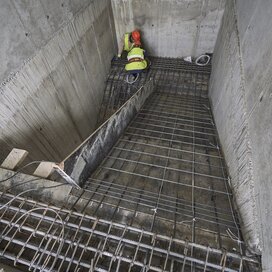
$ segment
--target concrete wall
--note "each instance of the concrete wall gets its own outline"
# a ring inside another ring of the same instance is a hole
[[[271,183],[272,171],[271,163],[272,159],[272,124],[271,120],[272,112],[272,91],[271,87],[272,79],[272,65],[271,61],[272,55],[272,19],[270,15],[272,8],[272,2],[263,0],[229,0],[227,4],[220,33],[216,45],[213,61],[213,67],[210,84],[210,97],[212,102],[213,110],[221,141],[228,165],[233,189],[241,216],[243,220],[243,233],[248,243],[255,252],[262,251],[263,271],[272,271],[272,234],[271,230],[272,216],[272,187]]]
[[[1,7],[0,12],[1,28],[0,37],[1,41],[0,50],[0,63],[2,64],[0,68],[0,77],[1,81],[7,78],[18,69],[26,59],[32,57],[34,53],[49,41],[58,29],[59,29],[72,19],[75,14],[90,4],[91,0],[75,0],[71,1],[67,0],[57,1],[44,0],[32,0],[28,1],[16,0],[4,1],[6,0],[0,0]]]
[[[147,0],[112,0],[113,9],[117,34],[117,39],[120,40],[125,32],[129,32],[138,27],[142,32],[144,45],[150,55],[172,57],[178,57],[191,55],[196,56],[203,53],[209,53],[213,52],[214,47],[225,5],[225,0]]]
[[[3,159],[12,147],[24,148],[30,152],[30,159],[46,159],[60,161],[67,155],[94,130],[99,109],[102,99],[105,79],[110,66],[110,61],[116,50],[116,39],[110,0],[58,1],[47,0],[19,1],[9,1],[1,0],[1,31],[0,56],[1,60],[0,75],[1,86],[0,107],[0,159]]]

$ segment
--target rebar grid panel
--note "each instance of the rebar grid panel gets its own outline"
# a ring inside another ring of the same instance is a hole
[[[6,262],[17,266],[22,269],[27,268],[32,271],[164,271],[187,271],[194,264],[195,271],[246,271],[242,269],[250,267],[250,269],[259,267],[256,260],[238,254],[220,250],[187,241],[183,241],[176,238],[158,234],[128,225],[94,217],[85,213],[85,208],[81,211],[73,211],[72,206],[68,209],[51,206],[28,199],[7,194],[1,196],[1,209],[0,224],[1,228],[0,253]]]
[[[208,87],[208,82],[211,69],[210,65],[202,67],[188,63],[181,59],[150,57],[151,65],[149,69],[140,74],[138,81],[131,85],[126,82],[126,72],[124,68],[126,61],[121,59],[112,61],[111,69],[107,79],[106,87],[104,91],[103,102],[102,101],[99,117],[97,123],[97,127],[101,124],[115,112],[119,108],[142,86],[152,77],[155,81],[158,87],[158,89],[163,90],[168,87],[171,81],[171,88],[167,88],[169,92],[178,93],[186,91],[191,93],[193,96],[197,91],[197,94],[207,97]],[[193,77],[197,77],[197,81],[192,81]]]
[[[211,71],[211,61],[208,65],[204,66],[199,66],[193,63],[187,62],[182,58],[177,58],[161,57],[147,56],[148,60],[150,60],[152,65],[151,64],[152,69],[159,69],[159,70],[163,69],[172,70],[193,71],[204,73],[208,73],[208,75]],[[118,60],[113,60],[112,63],[114,66],[123,67],[127,63],[127,59],[116,59]]]
[[[92,213],[115,221],[122,220],[136,227],[157,233],[164,233],[172,237],[184,240],[188,239],[194,243],[206,244],[212,247],[223,248],[243,253],[240,241],[240,229],[237,216],[232,206],[232,197],[228,185],[228,179],[222,155],[220,149],[207,95],[209,73],[190,71],[165,69],[160,71],[157,67],[157,73],[153,75],[157,84],[156,92],[148,100],[99,168],[85,185],[86,192],[81,198],[92,199]],[[190,256],[195,256],[193,249]],[[192,264],[192,271],[197,268]]]
[[[238,236],[240,231],[238,221],[231,205],[231,195],[228,189],[226,171],[223,165],[223,159],[219,149],[214,126],[207,99],[199,97],[200,101],[189,95],[176,95],[156,92],[146,103],[102,164],[96,172],[85,185],[86,193],[81,197],[93,200],[92,212],[100,216],[106,216],[113,220],[118,220],[121,212],[129,217],[137,215],[133,223],[136,227],[140,227],[160,233],[166,233],[170,236],[200,243],[207,243],[215,247],[240,250],[239,246],[229,237],[227,230],[229,229]]]
[[[73,190],[67,202],[61,208],[2,193],[0,211],[0,255],[10,264],[16,264],[23,270],[29,269],[35,271],[197,271],[258,271],[259,265],[258,260],[245,256],[243,244],[239,235],[240,231],[237,215],[232,207],[232,196],[228,186],[228,179],[207,97],[208,83],[210,67],[199,68],[182,62],[178,60],[154,58],[152,68],[139,79],[138,84],[152,76],[157,84],[157,89],[145,104],[100,166],[85,184],[84,190]],[[122,60],[113,63],[112,70],[104,97],[104,105],[108,110],[101,109],[101,120],[125,102],[131,94],[123,91],[127,90],[127,86],[121,87],[124,75],[118,72],[123,66]]]

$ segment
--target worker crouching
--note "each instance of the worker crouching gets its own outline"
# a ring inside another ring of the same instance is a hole
[[[126,55],[128,62],[125,67],[126,73],[127,71],[126,81],[127,83],[132,84],[137,81],[140,73],[146,69],[147,69],[150,64],[145,57],[145,50],[142,48],[141,43],[141,36],[139,31],[138,30],[134,30],[134,31],[130,33],[125,33],[124,38],[119,45],[118,55],[119,59],[122,56]]]

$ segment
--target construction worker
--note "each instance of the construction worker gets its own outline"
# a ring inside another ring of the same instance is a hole
[[[131,33],[126,33],[124,37],[123,44],[120,44],[119,47],[118,57],[121,57],[121,55],[123,51],[127,52],[127,58],[128,62],[125,67],[126,72],[127,70],[126,82],[130,84],[132,84],[137,81],[138,77],[139,77],[139,73],[146,69],[148,67],[148,63],[146,59],[145,60],[144,50],[141,46],[141,38],[139,30],[135,30]]]
[[[140,33],[138,30],[135,30],[130,33],[126,33],[123,38],[119,44],[118,51],[118,58],[120,58],[122,54],[123,51],[128,52],[133,48],[135,42],[139,43],[141,38]]]

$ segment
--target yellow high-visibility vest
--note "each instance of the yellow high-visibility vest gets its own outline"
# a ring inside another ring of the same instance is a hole
[[[144,60],[144,50],[142,48],[138,47],[133,47],[129,52],[127,56],[128,62],[131,59],[135,58],[139,58],[143,60]]]
[[[129,61],[130,60],[135,58],[140,60],[138,61],[136,61],[126,64],[125,69],[127,71],[136,71],[143,70],[147,68],[147,62],[144,58],[144,51],[142,48],[138,47],[133,47],[129,52],[127,57]]]
[[[124,40],[124,51],[127,51],[128,52],[133,48],[134,44],[130,42],[130,35],[132,34],[128,33],[125,33]]]

